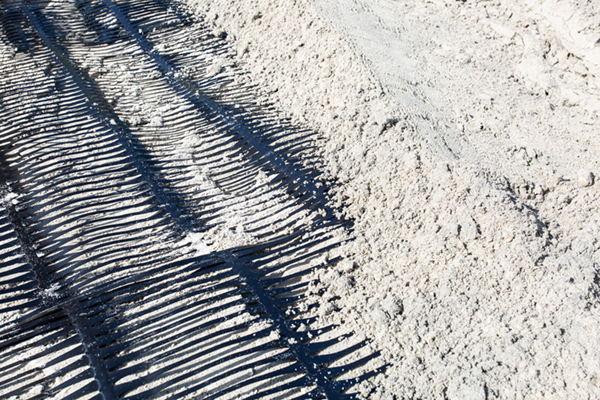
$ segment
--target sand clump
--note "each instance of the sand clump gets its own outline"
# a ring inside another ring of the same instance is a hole
[[[371,338],[390,368],[358,389],[371,398],[409,398],[488,399],[561,398],[584,399],[600,397],[600,315],[598,308],[600,273],[600,206],[597,81],[600,30],[593,4],[559,0],[518,2],[462,1],[340,3],[334,2],[187,0],[219,36],[230,42],[232,50],[218,65],[219,71],[233,64],[250,72],[241,78],[258,86],[262,102],[273,103],[283,115],[322,134],[317,146],[329,182],[335,185],[330,198],[342,217],[354,219],[354,241],[334,251],[345,258],[332,269],[318,272],[324,300],[332,300],[336,310],[322,310],[321,317]]]

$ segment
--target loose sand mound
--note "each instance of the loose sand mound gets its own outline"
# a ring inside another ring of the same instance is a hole
[[[237,64],[251,73],[246,77],[264,89],[262,95],[289,117],[320,132],[324,140],[317,144],[329,179],[337,184],[331,200],[346,217],[355,219],[355,241],[338,251],[347,258],[336,269],[321,273],[321,285],[337,307],[322,306],[321,316],[374,339],[372,346],[382,351],[381,361],[391,364],[386,373],[363,385],[363,392],[373,398],[519,399],[524,398],[600,398],[600,314],[598,307],[600,275],[600,185],[594,182],[600,174],[598,75],[600,71],[600,11],[592,2],[531,0],[522,2],[466,1],[393,2],[388,0],[360,1],[256,1],[188,0],[214,27],[216,36],[225,33],[238,55],[221,61],[222,69]]]

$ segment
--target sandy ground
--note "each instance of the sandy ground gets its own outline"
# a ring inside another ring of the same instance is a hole
[[[600,16],[598,3],[572,0],[486,1],[403,1],[375,0],[252,1],[188,0],[191,5],[214,26],[216,36],[225,33],[237,55],[222,65],[240,65],[251,73],[249,78],[264,89],[262,95],[295,121],[319,131],[325,140],[318,145],[330,180],[337,185],[331,199],[346,217],[355,219],[355,242],[340,251],[347,259],[321,276],[326,298],[336,298],[337,311],[322,309],[322,316],[374,339],[373,346],[383,351],[382,361],[391,364],[387,371],[360,388],[372,398],[475,399],[600,398],[600,314],[598,307],[600,275],[600,185],[594,183],[600,174],[598,75],[600,71]]]
[[[334,323],[372,340],[372,349],[382,351],[378,363],[389,368],[357,388],[364,397],[375,399],[600,399],[600,266],[600,148],[599,144],[600,5],[594,1],[560,0],[491,1],[445,0],[398,2],[387,0],[278,0],[186,0],[214,29],[214,37],[225,37],[234,51],[215,58],[207,73],[230,73],[234,79],[256,85],[264,103],[273,104],[282,116],[321,135],[315,143],[328,182],[335,186],[329,198],[341,217],[354,220],[353,241],[332,251],[330,257],[341,255],[344,259],[333,268],[317,272],[321,282],[306,293],[319,303],[320,324]]]

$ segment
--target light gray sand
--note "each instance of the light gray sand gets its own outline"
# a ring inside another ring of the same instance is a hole
[[[337,296],[338,313],[324,308],[321,316],[371,338],[390,368],[363,388],[377,387],[371,398],[476,399],[600,398],[600,313],[598,309],[600,274],[600,186],[596,181],[600,175],[598,74],[600,70],[600,18],[598,2],[573,0],[485,1],[434,1],[396,2],[388,0],[240,1],[187,1],[213,24],[216,34],[225,33],[238,55],[221,61],[220,70],[236,63],[251,73],[248,78],[264,89],[262,95],[294,120],[318,130],[326,140],[317,147],[336,187],[332,200],[346,216],[354,218],[356,241],[339,251],[348,258],[335,269],[321,273],[327,297]]]

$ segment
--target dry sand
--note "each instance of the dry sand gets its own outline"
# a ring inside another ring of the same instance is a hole
[[[317,272],[320,283],[309,290],[310,301],[320,302],[320,325],[334,323],[372,340],[371,347],[382,352],[377,364],[388,364],[388,369],[356,389],[371,399],[600,399],[600,212],[600,141],[599,137],[600,5],[596,0],[528,0],[520,1],[434,0],[413,2],[344,0],[240,0],[186,0],[213,28],[215,37],[226,37],[233,51],[213,59],[208,74],[225,74],[258,86],[263,103],[272,103],[281,115],[321,135],[315,145],[328,181],[334,186],[330,201],[341,217],[354,220],[353,241],[330,254],[344,257],[335,267]],[[241,235],[225,236],[220,229],[190,239],[202,253],[250,241],[244,234],[244,222],[233,205],[225,224]],[[18,204],[19,199],[11,193],[2,196],[3,203]],[[0,57],[12,57],[10,48],[1,47]],[[205,185],[201,171],[191,171]],[[160,114],[150,123],[161,126]]]
[[[322,317],[373,339],[389,369],[359,388],[371,398],[474,399],[600,398],[600,313],[598,309],[600,248],[599,141],[600,6],[596,1],[558,0],[499,1],[441,0],[408,2],[384,0],[243,1],[187,0],[214,27],[215,35],[225,35],[235,50],[233,57],[219,60],[220,70],[236,65],[250,72],[247,78],[263,89],[261,95],[294,121],[318,131],[324,140],[317,145],[330,181],[336,183],[332,201],[344,216],[355,219],[355,241],[338,251],[347,258],[334,269],[320,273],[325,298],[336,298],[337,312],[329,306],[321,310]]]

